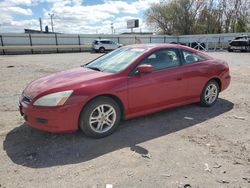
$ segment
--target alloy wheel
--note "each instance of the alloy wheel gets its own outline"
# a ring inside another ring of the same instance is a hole
[[[208,85],[205,91],[205,100],[208,104],[212,104],[216,99],[218,94],[218,89],[216,85],[212,83]]]
[[[116,119],[116,113],[115,108],[108,104],[103,104],[98,106],[92,111],[92,112],[89,119],[89,124],[92,130],[97,133],[104,133],[111,129],[115,123]]]

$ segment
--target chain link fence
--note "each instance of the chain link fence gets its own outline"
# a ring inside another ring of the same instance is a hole
[[[229,42],[231,40],[235,37],[243,34],[246,35],[250,35],[250,33],[239,33],[219,34],[197,35],[184,35],[180,36],[158,35],[132,35],[109,35],[87,34],[12,34],[2,33],[0,36],[0,54],[11,54],[44,53],[54,53],[71,52],[75,52],[90,51],[92,42],[96,39],[109,39],[115,42],[120,43],[126,45],[138,43],[179,43],[201,50],[209,51],[226,50]]]

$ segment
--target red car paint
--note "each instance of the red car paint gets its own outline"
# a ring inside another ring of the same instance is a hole
[[[20,107],[28,125],[35,128],[51,132],[71,132],[78,129],[78,122],[81,111],[88,102],[94,98],[101,95],[108,95],[121,103],[122,109],[124,119],[128,119],[162,110],[168,108],[200,101],[200,95],[205,84],[211,79],[216,79],[220,81],[220,85],[221,91],[227,88],[230,82],[229,67],[224,61],[214,59],[196,50],[184,46],[172,44],[161,44],[153,45],[142,44],[128,47],[143,48],[148,48],[145,52],[125,69],[117,73],[109,73],[97,71],[81,67],[57,73],[41,78],[30,83],[26,88],[20,98]],[[205,58],[205,60],[191,64],[183,64],[176,67],[164,69],[143,74],[137,74],[130,76],[129,73],[143,58],[155,51],[163,48],[173,48],[190,51]],[[48,94],[72,89],[73,93],[63,106],[49,107],[34,106],[33,103],[40,97]],[[28,105],[22,100],[25,95],[32,99]],[[46,123],[37,121],[37,118],[49,120]]]

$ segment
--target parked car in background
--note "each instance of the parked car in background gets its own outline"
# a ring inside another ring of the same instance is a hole
[[[124,45],[115,42],[108,39],[97,39],[93,41],[92,46],[92,50],[94,50],[96,52],[100,52],[102,53],[106,51],[114,50]]]
[[[138,45],[131,45],[120,48],[102,56],[81,67],[57,73],[35,80],[28,85],[20,96],[20,111],[26,122],[29,126],[42,130],[52,132],[69,132],[81,129],[87,136],[98,138],[106,136],[114,132],[118,126],[121,119],[129,119],[161,110],[186,104],[199,102],[202,106],[209,107],[216,103],[219,93],[226,89],[230,82],[230,76],[228,64],[222,60],[215,59],[199,51],[182,45],[170,44],[140,44]]]
[[[239,36],[234,39],[233,40],[229,42],[228,51],[230,52],[237,51],[246,52],[250,52],[250,37],[246,35],[241,35],[243,36]]]

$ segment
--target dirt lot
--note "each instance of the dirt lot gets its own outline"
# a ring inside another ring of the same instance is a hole
[[[144,117],[122,122],[117,132],[107,138],[95,140],[86,137],[80,132],[69,134],[52,134],[38,131],[30,128],[23,124],[23,120],[20,116],[17,108],[18,98],[21,92],[30,81],[53,72],[78,66],[98,56],[99,54],[82,53],[35,55],[0,56],[0,75],[1,79],[0,106],[0,162],[0,187],[91,187],[99,188],[111,184],[115,187],[122,187],[126,188],[133,187],[210,187],[250,187],[250,53],[224,53],[210,53],[211,56],[227,60],[231,68],[232,81],[230,87],[221,94],[217,104],[210,108],[203,108],[195,104],[168,110]]]

